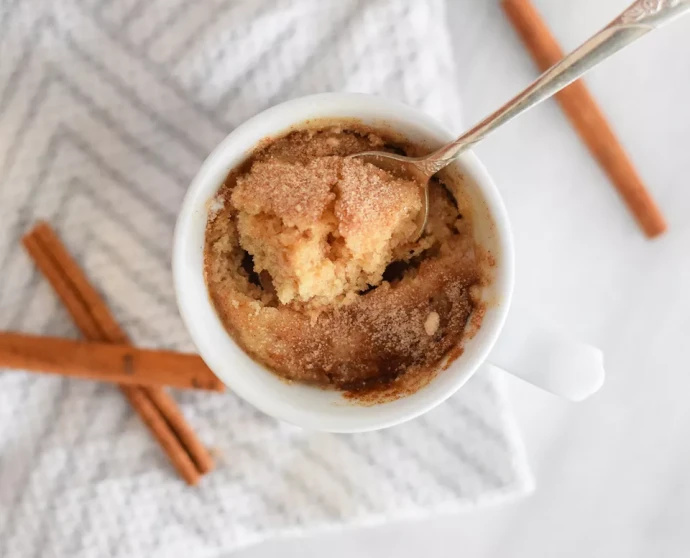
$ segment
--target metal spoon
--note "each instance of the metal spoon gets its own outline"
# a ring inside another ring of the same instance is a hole
[[[414,177],[424,186],[424,209],[422,213],[418,236],[422,234],[428,218],[429,204],[428,184],[429,178],[452,162],[457,156],[477,143],[498,128],[561,90],[598,64],[637,39],[683,13],[690,11],[690,0],[637,0],[610,24],[545,72],[521,93],[454,141],[423,157],[408,157],[386,152],[370,151],[354,155],[386,170],[395,170]]]

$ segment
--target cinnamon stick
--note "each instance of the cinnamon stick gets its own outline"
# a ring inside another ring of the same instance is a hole
[[[202,475],[211,471],[214,467],[214,462],[210,454],[185,419],[181,411],[175,401],[163,389],[147,387],[143,389],[147,394],[150,399],[169,423],[174,425],[175,434],[182,443],[191,458],[195,464],[197,469]]]
[[[647,236],[651,238],[663,233],[667,227],[664,217],[648,191],[607,121],[604,115],[582,80],[577,80],[555,96],[569,120],[610,179]],[[545,71],[564,57],[563,53],[558,43],[537,11],[529,0],[503,0],[502,4],[505,12],[516,29],[541,71]]]
[[[131,346],[81,341],[0,331],[0,366],[109,382],[154,387],[166,387],[223,391],[224,386],[208,368],[198,355],[161,350],[142,349]]]
[[[116,321],[106,304],[88,280],[49,225],[41,222],[22,238],[24,245],[37,266],[50,282],[84,336],[89,340],[121,344],[128,343],[127,336]],[[202,471],[213,469],[213,461],[209,453],[198,440],[189,446],[183,445],[186,434],[191,431],[173,400],[161,388],[145,388],[136,386],[120,385],[122,392],[158,441],[181,476],[192,486],[198,482]],[[158,403],[165,402],[164,409],[159,408],[151,397],[152,392],[156,394]],[[177,413],[170,413],[170,409],[176,409]]]

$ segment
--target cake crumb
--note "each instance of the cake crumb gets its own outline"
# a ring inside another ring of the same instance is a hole
[[[213,218],[223,209],[224,205],[223,199],[219,196],[216,196],[210,200],[208,206],[209,218]]]
[[[432,336],[438,331],[440,324],[440,317],[438,313],[432,310],[428,315],[424,324],[424,328],[428,336]]]

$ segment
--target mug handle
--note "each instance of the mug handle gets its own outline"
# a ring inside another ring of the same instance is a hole
[[[597,348],[584,344],[553,328],[546,326],[533,317],[530,312],[513,308],[509,313],[503,329],[488,358],[490,363],[515,376],[545,390],[573,401],[581,401],[598,391],[604,381],[603,353]]]

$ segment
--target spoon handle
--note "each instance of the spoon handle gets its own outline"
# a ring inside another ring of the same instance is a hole
[[[545,72],[525,90],[464,134],[454,142],[441,148],[424,159],[425,172],[432,174],[444,167],[456,156],[470,147],[507,122],[557,93],[598,64],[637,39],[683,13],[690,11],[690,0],[637,0],[606,27],[592,37]]]

